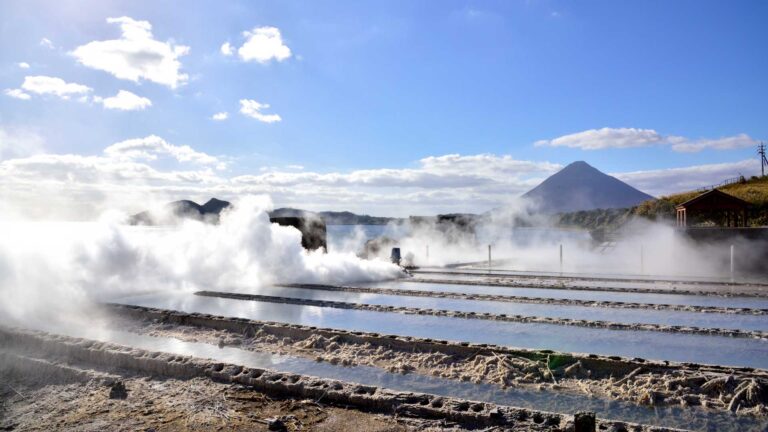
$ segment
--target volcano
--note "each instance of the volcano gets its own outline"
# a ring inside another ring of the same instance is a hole
[[[643,192],[614,177],[607,175],[583,161],[578,161],[570,164],[545,180],[540,184],[523,195],[523,197],[530,199],[537,203],[541,211],[545,213],[561,213],[585,210],[620,208],[628,208],[639,204],[654,197]]]

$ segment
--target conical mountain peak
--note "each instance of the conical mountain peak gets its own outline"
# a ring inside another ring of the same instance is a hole
[[[568,165],[522,196],[534,200],[542,211],[548,213],[555,213],[597,209],[620,208],[632,207],[653,197],[617,179],[602,172],[583,161],[577,161]]]

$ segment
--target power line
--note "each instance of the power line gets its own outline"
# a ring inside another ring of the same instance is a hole
[[[761,161],[761,170],[762,176],[765,176],[765,169],[767,165],[768,167],[768,160],[766,157],[766,146],[765,144],[761,142],[758,146],[758,154],[760,155]]]

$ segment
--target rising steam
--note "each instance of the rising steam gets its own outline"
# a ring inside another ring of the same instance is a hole
[[[729,262],[730,245],[734,246],[738,268],[755,268],[750,252],[761,246],[742,239],[704,244],[692,241],[668,223],[650,221],[639,217],[626,223],[609,242],[596,241],[587,230],[565,229],[556,226],[553,219],[542,215],[528,200],[520,199],[514,203],[479,218],[471,233],[448,224],[402,222],[394,224],[385,230],[385,235],[397,232],[395,245],[401,248],[402,255],[408,257],[408,263],[417,266],[440,266],[463,263],[487,268],[489,244],[492,250],[492,268],[525,271],[683,277],[707,277],[726,278],[730,277]],[[379,258],[388,257],[390,249],[379,250]],[[561,246],[563,253],[562,265],[560,258]],[[745,272],[736,276],[749,277]]]
[[[301,234],[294,228],[270,224],[267,212],[273,207],[269,197],[259,196],[241,199],[231,211],[224,212],[218,225],[189,220],[180,221],[176,226],[142,227],[124,225],[125,215],[107,212],[96,222],[61,223],[43,222],[8,222],[0,224],[0,291],[3,300],[0,304],[0,321],[16,323],[67,321],[87,313],[90,304],[144,291],[213,289],[258,291],[259,287],[278,282],[329,283],[346,283],[394,278],[402,274],[399,268],[383,260],[361,260],[352,253],[308,252],[301,247]]]

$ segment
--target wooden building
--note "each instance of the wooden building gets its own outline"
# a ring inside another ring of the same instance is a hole
[[[746,227],[749,207],[749,203],[719,190],[714,189],[676,206],[677,216],[677,226],[686,228],[689,224],[689,220],[694,223],[697,221],[706,220],[715,222],[718,226],[733,227]]]

